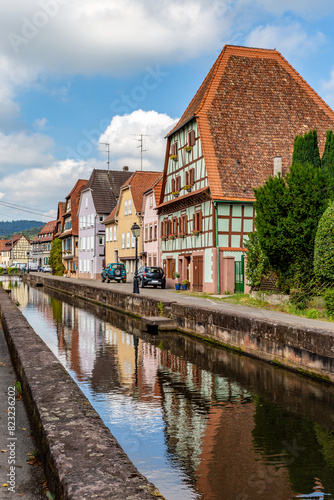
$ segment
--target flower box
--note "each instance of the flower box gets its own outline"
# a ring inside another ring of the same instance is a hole
[[[174,191],[171,193],[176,199],[179,195],[179,191]]]
[[[171,155],[170,159],[171,157],[171,160],[176,161],[178,161],[178,155]]]
[[[191,146],[185,146],[185,148],[184,148],[187,153],[190,153],[193,149],[193,147]]]
[[[200,232],[197,230],[192,230],[192,235],[197,236],[198,236]]]

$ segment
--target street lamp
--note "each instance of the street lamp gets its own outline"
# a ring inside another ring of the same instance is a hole
[[[140,234],[140,228],[136,222],[135,221],[131,228],[132,233],[134,238],[135,238],[135,271],[133,283],[133,293],[135,293],[139,294],[139,286],[138,271],[137,258],[138,250],[138,238]]]

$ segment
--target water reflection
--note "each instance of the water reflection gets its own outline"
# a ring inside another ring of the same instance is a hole
[[[143,474],[153,481],[167,499],[203,499],[207,500],[234,499],[238,500],[306,498],[334,498],[334,390],[332,386],[310,380],[252,359],[201,344],[189,338],[167,333],[155,337],[141,331],[141,324],[136,320],[53,292],[48,295],[38,289],[19,285],[12,289],[13,300],[22,303],[21,308],[28,320],[73,376],[131,459]]]

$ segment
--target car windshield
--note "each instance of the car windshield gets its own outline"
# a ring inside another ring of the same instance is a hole
[[[163,272],[162,268],[158,267],[148,267],[146,272],[150,273],[154,273],[158,272],[162,273]]]
[[[111,267],[112,269],[119,268],[119,267],[122,268],[125,266],[122,264],[113,264]]]

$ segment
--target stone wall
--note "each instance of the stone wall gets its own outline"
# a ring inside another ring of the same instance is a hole
[[[286,322],[269,320],[261,317],[251,317],[245,313],[236,313],[193,306],[187,306],[172,302],[159,301],[142,295],[138,295],[86,284],[36,275],[23,276],[32,283],[42,283],[46,286],[89,301],[100,304],[115,310],[137,316],[155,316],[160,314],[159,302],[163,302],[163,312],[165,316],[171,317],[178,326],[179,331],[204,339],[235,350],[307,375],[325,380],[334,383],[334,334],[323,329],[320,321],[318,327],[309,327],[289,324],[288,315]]]
[[[0,289],[0,318],[17,375],[22,387],[22,392],[33,433],[39,449],[49,488],[57,500],[113,499],[118,500],[149,500],[163,498],[153,484],[139,473],[79,388],[62,365],[31,327],[20,311],[3,290]]]

